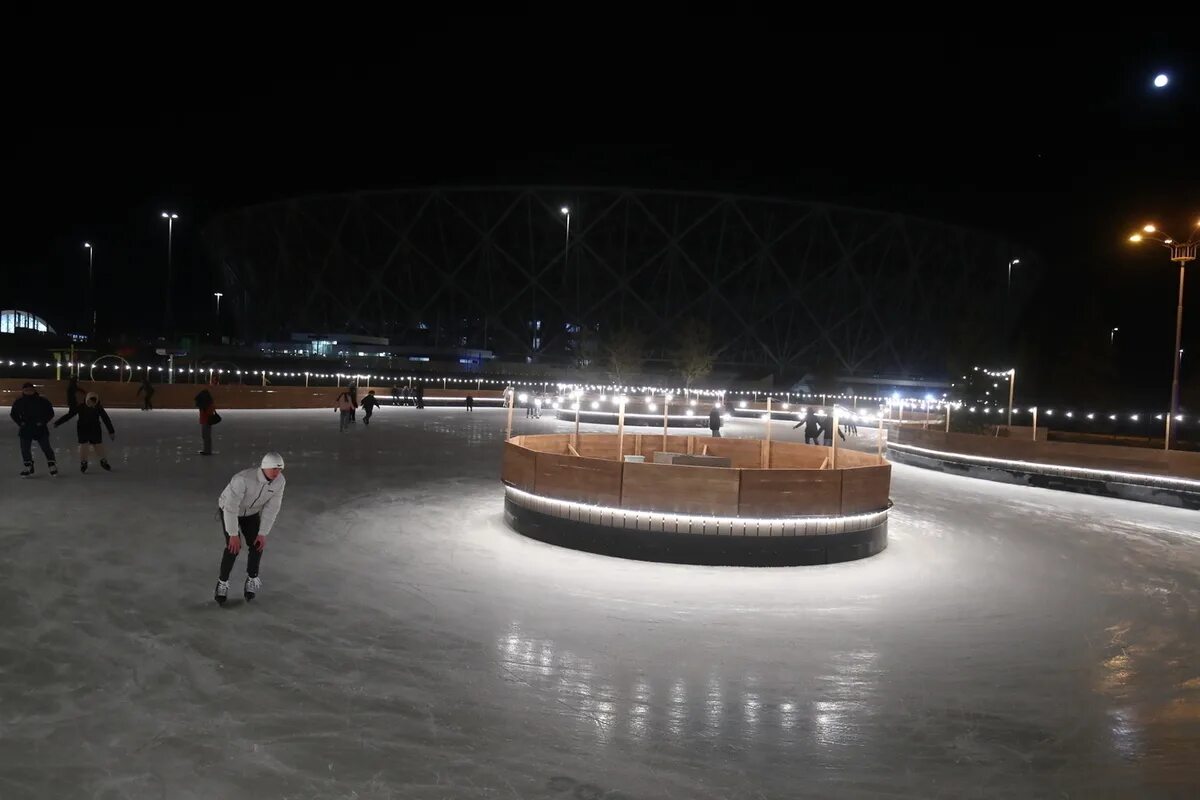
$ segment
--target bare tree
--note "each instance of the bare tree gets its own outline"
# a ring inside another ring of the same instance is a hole
[[[605,342],[604,347],[605,356],[612,380],[617,385],[624,385],[640,368],[644,359],[644,340],[639,331],[632,329],[622,329]]]
[[[697,320],[690,320],[679,329],[675,348],[673,354],[676,367],[682,378],[686,388],[690,389],[695,381],[700,380],[712,372],[716,356],[710,329],[704,323]]]

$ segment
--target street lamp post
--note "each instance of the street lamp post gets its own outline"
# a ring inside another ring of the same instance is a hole
[[[168,221],[168,257],[166,291],[164,313],[164,335],[170,338],[173,324],[171,295],[173,274],[172,259],[173,231],[173,223],[178,217],[177,213],[163,211],[160,215]]]
[[[563,264],[564,276],[568,268],[568,260],[570,229],[571,216],[569,207],[563,206],[560,210],[565,217],[566,224],[565,230]],[[579,329],[579,333],[577,333],[577,347],[582,328],[579,318],[580,312],[581,297],[580,276],[577,274],[577,283],[576,324]]]
[[[1197,222],[1187,242],[1180,242],[1160,231],[1152,224],[1145,225],[1140,233],[1135,233],[1128,238],[1135,243],[1148,239],[1159,242],[1170,251],[1170,260],[1179,264],[1179,285],[1177,307],[1175,344],[1173,351],[1173,374],[1170,407],[1166,420],[1165,439],[1165,449],[1170,451],[1173,437],[1173,421],[1177,413],[1179,398],[1180,371],[1182,355],[1181,339],[1182,329],[1185,274],[1186,265],[1196,259],[1200,240],[1200,222]]]
[[[219,292],[213,292],[214,296],[216,299],[216,336],[219,344],[221,336],[220,331],[220,304],[223,293]]]
[[[1115,333],[1118,332],[1119,328],[1113,327],[1110,332],[1110,347],[1115,344]]]
[[[84,247],[88,250],[89,262],[89,270],[88,297],[91,314],[91,337],[94,344],[96,337],[96,319],[97,315],[96,304],[94,294],[94,246],[89,242],[85,242]]]

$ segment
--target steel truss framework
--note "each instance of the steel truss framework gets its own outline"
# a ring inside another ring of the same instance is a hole
[[[307,197],[247,208],[215,218],[205,230],[206,242],[221,265],[228,299],[245,338],[267,338],[293,331],[357,332],[424,344],[491,348],[503,357],[568,361],[578,345],[577,324],[600,340],[626,328],[637,329],[657,354],[664,355],[682,326],[694,319],[708,324],[723,363],[760,366],[772,372],[798,374],[822,364],[838,373],[907,375],[944,371],[949,347],[998,341],[1020,298],[1013,295],[1005,315],[1006,262],[1019,256],[1027,271],[1032,256],[991,234],[910,217],[823,204],[717,194],[574,187],[475,187],[371,192]],[[563,207],[571,210],[569,238]]]

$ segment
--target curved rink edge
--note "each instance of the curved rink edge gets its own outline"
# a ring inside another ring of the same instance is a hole
[[[614,557],[651,562],[713,566],[774,567],[828,564],[862,559],[882,552],[887,546],[887,518],[874,527],[847,533],[799,536],[746,537],[672,533],[623,529],[557,517],[524,507],[505,496],[505,520],[509,527],[526,537],[561,547]]]

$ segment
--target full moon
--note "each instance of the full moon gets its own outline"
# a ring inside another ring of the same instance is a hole
[[[1153,83],[1155,87],[1159,88],[1163,88],[1167,85],[1169,81],[1169,77],[1165,74],[1158,74],[1154,79]]]

